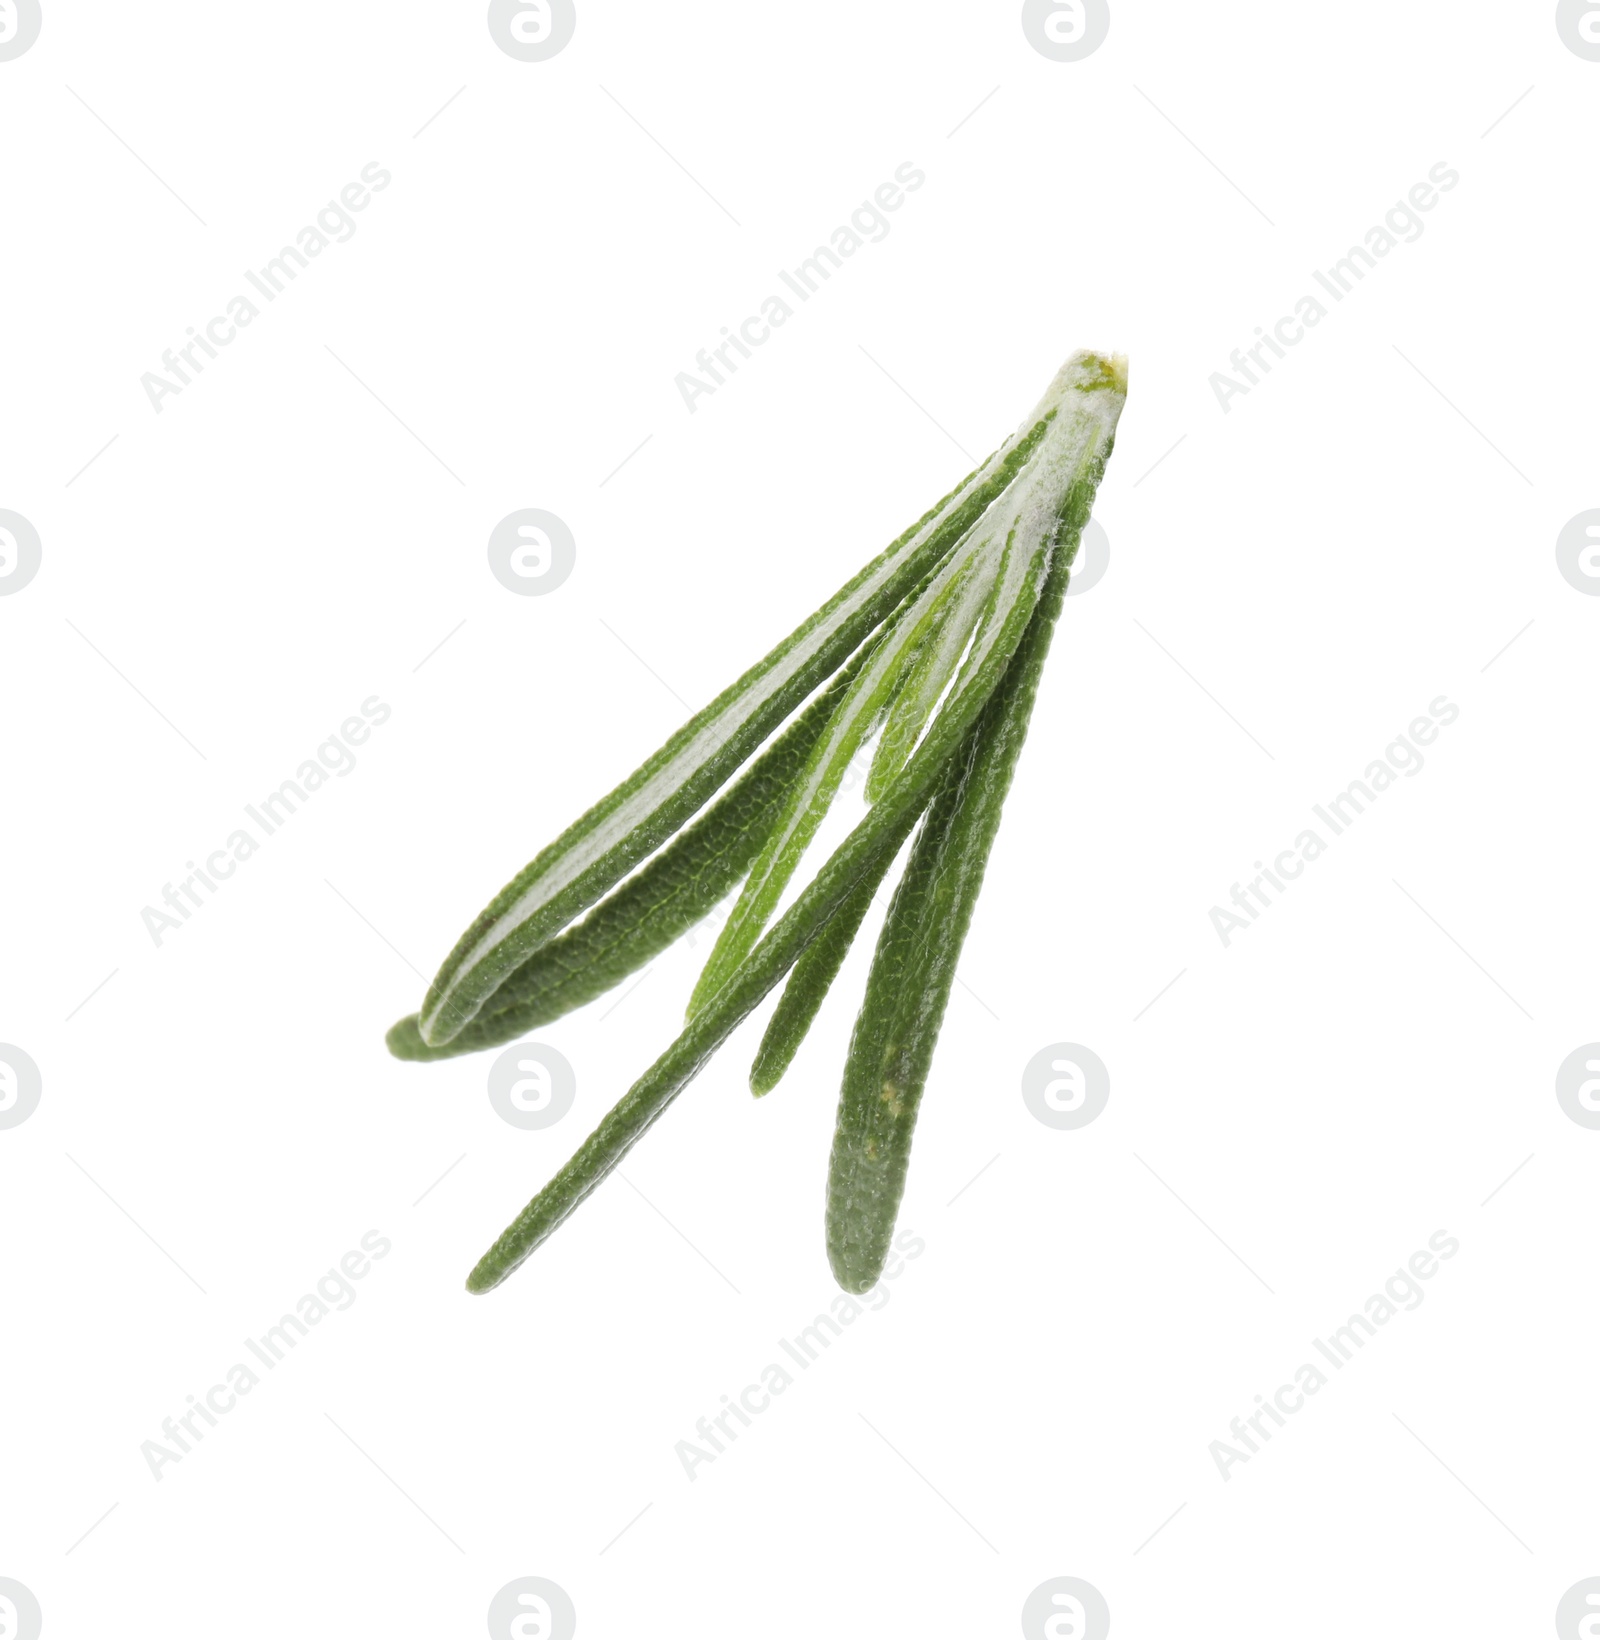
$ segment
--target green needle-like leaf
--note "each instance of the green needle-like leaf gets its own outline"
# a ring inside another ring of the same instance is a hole
[[[846,1291],[861,1294],[876,1284],[884,1267],[904,1186],[916,1120],[959,958],[1022,745],[1068,580],[1069,567],[1112,441],[1113,421],[1097,460],[1067,494],[1060,546],[1027,636],[929,808],[885,920],[847,1058],[830,1164],[826,1226],[828,1255],[835,1277]]]
[[[398,1022],[387,1035],[390,1052],[401,1059],[429,1061],[475,1052],[510,1041],[601,996],[654,958],[720,903],[747,869],[776,820],[785,799],[835,709],[873,651],[874,638],[709,810],[570,930],[541,947],[498,988],[475,1017],[449,1043],[434,1047],[423,1041],[415,1014]]]

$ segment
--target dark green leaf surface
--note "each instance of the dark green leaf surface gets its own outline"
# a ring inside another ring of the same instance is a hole
[[[886,1260],[904,1186],[916,1120],[961,951],[1023,741],[1063,597],[1080,523],[1060,553],[1025,641],[929,808],[885,920],[847,1059],[830,1163],[826,1223],[827,1251],[835,1277],[846,1291],[862,1294],[877,1283]]]

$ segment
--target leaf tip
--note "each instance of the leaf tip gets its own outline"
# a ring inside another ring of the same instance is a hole
[[[429,1057],[427,1046],[421,1036],[417,1015],[413,1014],[402,1019],[392,1026],[386,1034],[385,1041],[389,1053],[397,1059],[409,1061],[421,1060]]]

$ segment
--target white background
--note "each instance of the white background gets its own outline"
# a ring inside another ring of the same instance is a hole
[[[1117,1635],[1543,1635],[1563,1591],[1596,1573],[1594,1134],[1557,1106],[1555,1067],[1599,1034],[1593,717],[1600,607],[1557,574],[1555,536],[1596,494],[1594,162],[1600,70],[1563,46],[1549,5],[1116,4],[1107,44],[1074,64],[1032,50],[1014,7],[581,4],[574,42],[544,64],[497,50],[480,8],[47,4],[39,43],[1,68],[0,499],[43,539],[38,578],[0,605],[6,784],[0,1034],[40,1064],[43,1102],[0,1140],[5,1452],[0,1569],[39,1597],[48,1635],[479,1635],[494,1591],[525,1574],[560,1583],[586,1636],[1014,1635],[1027,1593],[1064,1574],[1102,1591]],[[997,444],[1076,346],[1126,350],[1132,390],[1097,515],[1112,541],[1109,573],[1068,606],[940,1044],[901,1218],[927,1245],[870,1313],[692,1482],[674,1452],[835,1296],[822,1248],[822,1186],[839,1071],[869,949],[861,942],[784,1086],[756,1105],[744,1085],[765,1010],[737,1035],[610,1182],[499,1292],[468,1298],[467,1268],[673,1034],[707,940],[663,957],[642,984],[537,1033],[576,1067],[578,1102],[558,1127],[524,1133],[491,1111],[483,1057],[424,1067],[389,1060],[381,1039],[491,891]],[[687,413],[673,380],[907,160],[927,183],[726,387]],[[1460,718],[1290,892],[1225,950],[1207,915],[1442,694]],[[158,949],[139,916],[373,694],[393,708],[360,756]],[[139,381],[373,160],[393,184],[199,379],[155,413]],[[1461,1252],[1269,1445],[1223,1480],[1208,1450],[1441,1228]],[[1265,381],[1223,413],[1208,381],[1442,160],[1461,183]],[[140,1450],[373,1228],[393,1253],[189,1455],[154,1479]],[[547,597],[514,597],[487,570],[488,531],[517,507],[555,511],[578,540],[571,580]],[[1111,1104],[1091,1127],[1055,1132],[1023,1106],[1021,1067],[1054,1042],[1089,1044],[1111,1069]]]

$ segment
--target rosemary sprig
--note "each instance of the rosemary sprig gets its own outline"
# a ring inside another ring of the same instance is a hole
[[[685,1028],[510,1225],[469,1276],[470,1291],[495,1287],[610,1173],[723,1042],[787,974],[789,981],[751,1070],[752,1091],[767,1092],[792,1060],[902,843],[922,824],[881,934],[846,1070],[829,1180],[828,1249],[840,1284],[859,1292],[877,1280],[900,1199],[916,1116],[963,941],[1019,751],[1080,534],[1112,446],[1126,390],[1125,361],[1081,353],[1068,362],[1018,433],[811,618],[538,857],[491,902],[447,960],[419,1012],[392,1029],[388,1045],[399,1058],[437,1058],[499,1044],[599,995],[671,942],[745,876],[741,897],[696,987]],[[879,723],[885,725],[868,784],[869,812],[774,923],[773,916],[853,758]],[[705,818],[670,840],[792,712],[833,678]],[[561,930],[626,877],[619,888],[565,934]]]

